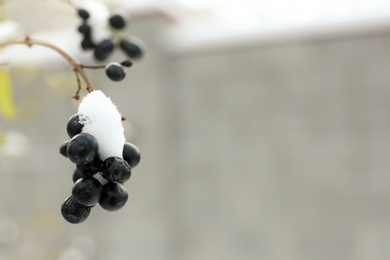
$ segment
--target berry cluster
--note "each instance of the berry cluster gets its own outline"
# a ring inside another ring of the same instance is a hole
[[[122,37],[119,39],[114,41],[114,37],[110,36],[105,39],[103,39],[98,42],[94,42],[92,35],[93,33],[93,27],[88,22],[90,15],[88,11],[84,9],[78,9],[77,12],[78,16],[82,19],[82,24],[78,27],[78,31],[82,34],[83,38],[81,42],[81,46],[83,50],[93,50],[93,53],[96,60],[101,61],[105,61],[114,50],[115,48],[119,48],[128,58],[133,59],[140,59],[143,53],[141,46],[133,40],[131,41]],[[109,17],[107,26],[114,32],[122,30],[126,27],[127,19],[122,15],[114,14]]]
[[[126,26],[127,20],[124,15],[116,14],[111,15],[108,19],[107,24],[108,27],[112,33],[103,39],[97,40],[93,38],[93,29],[101,29],[90,23],[90,14],[86,9],[78,8],[77,13],[82,21],[78,28],[79,33],[82,35],[81,48],[84,50],[92,50],[94,58],[98,61],[105,61],[114,52],[115,48],[119,49],[129,58],[133,60],[139,59],[143,55],[143,51],[137,39],[131,41],[123,37],[114,37],[116,32],[122,31]],[[123,64],[115,62],[110,62],[105,69],[106,74],[112,81],[120,81],[124,79],[126,75],[125,69]]]
[[[75,224],[83,222],[89,215],[92,207],[98,204],[104,209],[108,211],[115,211],[120,209],[124,206],[128,199],[128,194],[123,185],[131,176],[131,169],[138,165],[140,158],[140,152],[136,146],[128,142],[124,143],[122,157],[114,156],[101,160],[98,140],[91,134],[82,131],[84,126],[80,114],[75,114],[69,120],[66,128],[68,135],[71,139],[63,143],[59,148],[60,153],[76,165],[76,168],[73,174],[73,179],[74,185],[72,191],[72,195],[65,200],[61,208],[61,212],[64,218],[69,222]]]

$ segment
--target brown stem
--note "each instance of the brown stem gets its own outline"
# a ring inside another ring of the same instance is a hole
[[[103,69],[107,66],[105,64],[99,65],[89,65],[81,64],[82,69],[83,68],[92,69]]]
[[[79,97],[79,93],[81,89],[80,76],[86,84],[86,88],[88,92],[92,92],[93,88],[91,83],[84,70],[82,65],[75,59],[63,50],[56,46],[48,42],[43,41],[35,39],[32,39],[28,36],[23,39],[12,39],[0,42],[0,47],[17,44],[23,44],[31,47],[35,45],[43,46],[51,49],[57,52],[71,64],[75,73],[78,84],[78,88],[74,97],[77,100]]]
[[[107,65],[106,64],[98,65],[89,65],[81,64],[79,65],[83,68],[92,69],[102,69],[106,68]],[[120,64],[125,67],[129,67],[132,66],[132,62],[130,60],[126,60],[119,63]]]
[[[77,71],[74,70],[77,82],[77,87],[78,85],[77,91],[75,95],[72,97],[76,100],[79,100],[80,98],[79,93],[81,89],[81,83],[79,73],[78,75]]]

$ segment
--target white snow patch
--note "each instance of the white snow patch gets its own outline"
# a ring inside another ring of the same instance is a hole
[[[84,125],[82,131],[82,132],[91,134],[97,139],[99,147],[99,153],[100,159],[104,161],[107,157],[118,157],[122,158],[123,148],[125,142],[124,129],[121,122],[122,117],[114,103],[100,90],[95,90],[84,97],[79,106],[78,111],[80,119],[80,123]]]

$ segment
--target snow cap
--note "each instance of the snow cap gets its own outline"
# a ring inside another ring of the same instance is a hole
[[[82,131],[84,133],[88,133],[92,135],[97,139],[99,147],[99,157],[103,161],[109,157],[118,157],[122,158],[123,148],[125,141],[124,130],[122,124],[122,117],[114,103],[100,90],[94,90],[83,98],[78,108],[78,112],[80,119],[80,123],[84,125]]]

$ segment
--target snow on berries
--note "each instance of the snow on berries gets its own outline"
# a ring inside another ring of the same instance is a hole
[[[117,108],[111,100],[111,99],[105,96],[103,92],[99,90],[95,90],[88,94],[81,102],[78,109],[79,121],[83,126],[82,131],[84,133],[92,134],[97,140],[99,145],[99,158],[104,161],[106,158],[114,156],[118,157],[122,157],[123,148],[125,141],[124,131],[121,119],[122,117]]]
[[[140,162],[140,153],[137,147],[133,144],[126,142],[122,122],[122,117],[114,103],[101,91],[95,90],[88,94],[81,102],[78,109],[78,113],[72,116],[67,123],[66,130],[71,139],[62,143],[59,149],[60,154],[61,154],[77,166],[72,177],[74,184],[72,191],[72,195],[66,199],[61,208],[61,212],[64,218],[69,222],[74,224],[83,222],[89,215],[91,207],[98,204],[104,209],[108,211],[116,211],[123,207],[126,203],[128,199],[128,194],[123,185],[131,177],[131,170]]]

